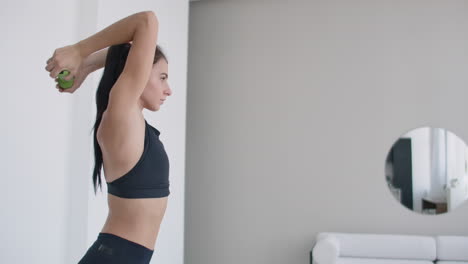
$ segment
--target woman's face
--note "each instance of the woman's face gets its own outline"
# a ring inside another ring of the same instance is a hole
[[[169,86],[167,81],[168,77],[168,64],[164,58],[161,58],[157,63],[153,65],[151,74],[147,84],[142,94],[141,98],[143,105],[143,107],[151,111],[158,111],[160,108],[160,106],[166,98],[172,94],[172,92]]]

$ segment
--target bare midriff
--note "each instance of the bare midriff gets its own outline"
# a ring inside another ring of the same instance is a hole
[[[131,199],[118,197],[108,193],[108,201],[109,213],[101,232],[113,234],[139,244],[153,251],[154,249],[161,223],[165,214],[167,206],[168,197],[156,198],[143,198]]]

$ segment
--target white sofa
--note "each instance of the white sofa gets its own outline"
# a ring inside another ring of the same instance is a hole
[[[310,253],[310,264],[431,264],[435,263],[440,264],[468,264],[468,236],[423,236],[411,235],[377,234],[343,233],[324,232],[317,234],[317,241]]]
[[[437,259],[438,259],[436,263],[441,264],[468,264],[468,236],[436,236],[437,254]]]

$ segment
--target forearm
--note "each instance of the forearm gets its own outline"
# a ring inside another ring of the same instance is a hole
[[[99,51],[89,55],[89,56],[85,58],[84,63],[87,72],[93,72],[104,67],[107,55],[108,49],[110,48],[106,48]]]
[[[93,35],[75,44],[78,48],[82,57],[85,58],[95,52],[110,46],[132,41],[137,30],[146,27],[150,22],[157,23],[157,19],[152,11],[144,11],[146,12],[141,12],[131,15],[120,20],[107,27]]]

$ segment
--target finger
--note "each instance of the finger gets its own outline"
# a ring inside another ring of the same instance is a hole
[[[51,71],[55,68],[55,64],[51,63],[52,64],[48,64],[45,68],[46,70],[50,72]]]
[[[57,62],[54,56],[53,56],[49,58],[46,63],[48,66],[51,65],[55,66]]]
[[[70,74],[64,77],[65,80],[68,81],[73,79],[74,78],[76,77],[70,73]]]
[[[57,84],[56,87],[59,92],[63,92],[65,90],[62,88]]]
[[[62,71],[57,67],[55,67],[50,73],[50,77],[53,78],[57,78],[59,73]]]

